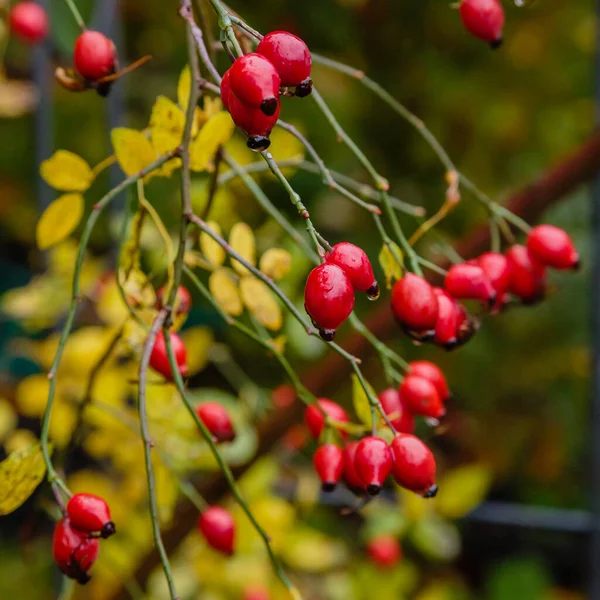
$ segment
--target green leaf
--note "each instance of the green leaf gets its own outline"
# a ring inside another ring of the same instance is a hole
[[[391,242],[394,252],[384,243],[380,251],[378,258],[385,276],[386,284],[387,289],[391,289],[393,282],[401,278],[402,276],[402,272],[403,262],[400,264],[395,257],[396,254],[403,261],[403,253],[395,242]]]
[[[372,423],[372,413],[370,404],[366,393],[358,377],[353,374],[352,377],[352,396],[354,409],[359,420],[370,427]],[[369,389],[373,396],[377,396],[371,386],[367,383],[367,388]]]
[[[461,542],[460,535],[456,526],[452,523],[432,515],[422,519],[417,522],[411,532],[412,541],[416,548],[429,559],[437,560],[445,562],[449,562],[455,559],[460,552],[461,546]]]

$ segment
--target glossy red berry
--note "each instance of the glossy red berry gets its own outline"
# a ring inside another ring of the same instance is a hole
[[[511,271],[511,280],[510,291],[527,304],[534,303],[544,298],[546,285],[545,281],[546,271],[545,267],[532,258],[527,248],[521,245],[515,245],[507,250],[506,257],[510,265]]]
[[[362,291],[367,292],[369,299],[375,299],[379,297],[379,287],[375,278],[370,260],[364,250],[348,242],[341,242],[333,247],[332,251],[327,254],[325,258],[327,263],[334,264],[341,268],[347,275],[355,291]]]
[[[354,465],[356,472],[363,483],[368,493],[373,496],[379,494],[383,484],[391,472],[392,466],[392,457],[390,449],[388,445],[383,439],[375,437],[369,436],[362,439],[356,448]]]
[[[313,438],[319,439],[324,427],[325,422],[323,414],[316,405],[311,405],[306,408],[305,415],[305,422]],[[326,415],[333,420],[341,422],[349,422],[349,418],[347,412],[338,404],[326,398],[320,398],[316,401]]]
[[[487,252],[478,257],[476,261],[477,265],[481,268],[496,292],[496,308],[501,308],[506,301],[511,282],[512,277],[510,264],[503,254],[496,252]]]
[[[113,42],[103,34],[97,31],[89,30],[82,33],[76,40],[74,50],[74,66],[78,73],[85,79],[91,81],[95,81],[112,74],[116,69],[116,64],[117,56],[115,47]]]
[[[349,488],[356,493],[361,493],[365,491],[365,487],[355,468],[355,458],[356,452],[359,442],[355,441],[349,443],[344,447],[343,454],[344,459],[343,472],[343,477],[344,481]]]
[[[579,267],[579,255],[570,237],[564,230],[554,226],[545,224],[534,227],[529,234],[527,240],[527,248],[531,257],[538,262],[546,266],[561,270],[576,269]]]
[[[65,575],[81,584],[87,583],[91,578],[89,571],[98,557],[99,549],[99,543],[97,538],[89,538],[87,534],[73,528],[68,518],[63,518],[56,525],[53,536],[52,552],[55,563]]]
[[[199,418],[204,424],[211,434],[216,442],[228,442],[235,439],[235,433],[230,416],[224,406],[217,402],[209,401],[200,403],[195,410]]]
[[[422,277],[407,272],[403,277],[394,284],[391,303],[393,312],[396,318],[405,331],[410,334],[413,332],[419,336],[432,339],[438,316],[438,301],[432,286]]]
[[[252,586],[245,589],[243,595],[242,600],[270,600],[270,596],[266,588],[259,586]]]
[[[216,506],[211,506],[200,515],[198,522],[198,528],[210,546],[215,549],[227,555],[231,555],[234,553],[235,525],[232,515],[226,509]]]
[[[400,543],[394,536],[383,534],[376,536],[369,540],[366,547],[369,558],[378,566],[385,568],[391,567],[397,564],[401,558],[402,554]]]
[[[286,31],[275,31],[266,35],[257,47],[256,52],[262,55],[271,62],[279,74],[282,86],[289,87],[297,87],[296,94],[301,97],[309,94],[312,87],[310,76],[312,61],[310,52],[304,41],[298,37]]]
[[[462,315],[462,308],[455,299],[450,296],[446,291],[439,288],[433,288],[437,295],[438,305],[438,317],[435,328],[435,335],[434,339],[435,343],[448,350],[455,348],[458,344],[458,330]]]
[[[461,264],[453,265],[446,274],[444,285],[447,292],[456,299],[475,299],[493,305],[496,298],[496,292],[481,267],[471,264],[463,263]]]
[[[409,374],[404,379],[400,385],[399,392],[406,407],[411,413],[437,419],[442,418],[446,412],[436,387],[430,380],[415,374]]]
[[[173,376],[170,365],[165,341],[162,329],[157,334],[150,358],[149,366],[169,380],[173,380]],[[172,347],[181,376],[184,377],[188,374],[187,357],[187,352],[184,344],[180,337],[175,333],[171,331],[170,338]]]
[[[335,336],[336,330],[351,314],[354,307],[354,291],[349,278],[341,268],[333,264],[325,263],[313,269],[308,276],[306,283],[304,297],[306,311],[319,331],[321,337],[327,341],[332,341]]]
[[[423,360],[409,362],[409,374],[416,375],[429,380],[435,387],[442,402],[446,401],[450,398],[451,394],[446,378],[442,370],[435,364],[429,361]]]
[[[229,101],[231,93],[230,78],[230,68],[224,74],[221,81],[220,88],[221,99],[224,107],[227,111],[230,111],[229,105]]]
[[[413,435],[407,434],[398,434],[394,439],[391,445],[391,449],[393,456],[393,475],[396,481],[400,486],[419,494],[427,498],[435,496],[438,490],[435,480],[436,472],[436,462],[432,452],[420,439]]]
[[[230,69],[229,84],[234,95],[245,105],[250,108],[259,109],[267,116],[272,116],[278,111],[279,103],[279,92],[281,84],[280,77],[272,63],[262,55],[255,53],[250,53],[237,58]]]
[[[344,464],[343,450],[334,444],[325,444],[318,447],[313,458],[313,465],[322,483],[322,489],[326,492],[330,492],[334,490],[342,475]]]
[[[402,400],[400,393],[395,388],[389,388],[379,393],[378,398],[384,411],[389,418],[395,429],[400,432],[413,433],[415,426],[415,422],[413,416],[407,409]]]
[[[79,531],[87,533],[98,533],[104,538],[108,538],[116,532],[115,526],[111,519],[110,511],[108,506],[104,499],[95,495],[86,493],[80,493],[71,497],[66,507],[66,514],[70,521],[71,526]]]
[[[183,286],[179,286],[176,294],[174,306],[174,311],[176,315],[188,315],[192,306],[192,301],[190,293],[187,288]],[[165,288],[161,287],[157,292],[157,306],[159,309],[163,308],[165,301],[169,299],[164,297],[165,292]]]
[[[505,19],[503,8],[499,0],[462,0],[459,9],[462,21],[465,27],[472,35],[489,43],[493,49],[500,46],[502,42],[502,33]]]
[[[263,112],[258,109],[252,108],[244,104],[231,91],[228,100],[228,109],[235,124],[248,135],[247,146],[254,151],[262,151],[267,149],[270,145],[270,141],[269,136],[278,119],[280,111],[280,103],[278,99],[275,113],[271,116],[266,116]]]
[[[9,21],[11,32],[26,42],[32,44],[37,44],[43,41],[47,37],[50,26],[48,16],[44,8],[38,3],[31,1],[17,2],[10,12]]]

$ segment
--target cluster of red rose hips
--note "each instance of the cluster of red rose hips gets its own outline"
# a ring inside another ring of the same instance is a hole
[[[312,62],[310,51],[304,41],[289,32],[275,31],[266,35],[258,45],[255,52],[238,57],[224,74],[221,84],[221,97],[224,107],[229,111],[234,123],[248,135],[247,146],[256,151],[262,151],[268,148],[270,144],[269,136],[278,119],[281,107],[280,95],[294,95],[298,97],[304,97],[310,94],[312,89],[312,81],[310,77]],[[293,93],[288,88],[296,88]]]
[[[503,40],[502,33],[505,19],[503,7],[500,0],[461,0],[459,7],[460,15],[464,26],[472,35],[489,43],[493,49],[497,48],[501,45]]]
[[[66,515],[57,523],[54,531],[52,549],[54,559],[58,567],[65,575],[81,584],[87,583],[91,577],[89,573],[99,554],[99,539],[109,537],[117,531],[111,519],[109,507],[103,499],[91,494],[81,493],[71,497],[66,507]]]

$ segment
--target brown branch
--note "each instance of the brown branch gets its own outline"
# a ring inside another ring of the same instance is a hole
[[[600,170],[600,131],[571,155],[545,172],[536,180],[513,193],[506,204],[507,208],[528,221],[535,222],[547,208],[593,178]],[[317,395],[325,395],[339,387],[340,382],[350,376],[351,366],[341,355],[332,353],[327,359],[312,367],[304,379],[305,386]],[[270,417],[258,426],[259,438],[258,457],[272,450],[287,430],[301,419],[303,405],[297,401],[290,408],[274,411]],[[182,501],[177,507],[171,526],[162,536],[168,553],[173,552],[194,527],[197,517],[197,509],[188,501]],[[488,248],[490,239],[489,226],[484,224],[457,243],[456,248],[460,255],[466,258],[475,256]],[[383,302],[365,324],[378,337],[384,339],[397,331],[387,305]],[[199,491],[209,504],[218,501],[228,490],[225,478],[217,474],[208,478],[203,478],[199,485]],[[135,574],[135,579],[143,588],[149,576],[159,563],[159,557],[156,551],[151,551],[142,561]],[[347,335],[342,341],[342,346],[354,356],[370,350],[370,344],[360,335]],[[113,596],[113,600],[127,600],[131,597],[124,588]],[[251,465],[244,465],[233,470],[235,477],[240,476]],[[440,276],[432,273],[431,280]]]

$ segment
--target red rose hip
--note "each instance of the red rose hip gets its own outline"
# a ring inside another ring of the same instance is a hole
[[[250,108],[259,109],[267,116],[272,116],[278,111],[279,103],[279,92],[281,81],[276,69],[268,59],[258,53],[250,53],[237,58],[230,69],[229,84],[234,95],[245,105]]]
[[[101,32],[91,30],[87,30],[80,35],[75,42],[74,53],[74,66],[78,73],[85,79],[91,81],[95,81],[112,74],[116,69],[117,55],[114,43]]]
[[[400,324],[407,333],[414,332],[422,334],[427,338],[433,338],[439,308],[437,298],[432,286],[424,278],[411,273],[407,273],[393,285],[391,305],[393,313]]]
[[[439,419],[443,417],[446,411],[445,410],[435,385],[429,380],[418,375],[408,374],[400,384],[399,391],[405,405],[411,413],[435,419]]]
[[[230,113],[229,102],[231,93],[230,78],[230,68],[224,74],[221,81],[220,88],[220,93],[222,102],[225,109]]]
[[[437,365],[429,361],[424,360],[409,362],[409,374],[417,375],[430,381],[435,387],[442,402],[447,401],[451,395],[445,375]]]
[[[379,494],[384,483],[391,471],[392,467],[392,455],[389,446],[383,439],[370,436],[362,439],[359,443],[355,453],[354,467],[368,493],[373,496]]]
[[[324,427],[325,423],[323,414],[316,405],[311,405],[305,409],[305,422],[313,438],[319,439]],[[338,404],[326,398],[320,398],[316,401],[325,414],[333,420],[341,422],[349,422],[349,418],[347,412]],[[345,437],[345,433],[342,431],[342,437]]]
[[[43,7],[35,2],[31,1],[17,2],[10,12],[9,19],[10,29],[12,33],[24,41],[30,44],[37,44],[43,41],[47,37],[50,25],[47,13]]]
[[[528,236],[527,243],[527,248],[532,259],[546,266],[561,270],[576,269],[579,267],[579,255],[569,235],[563,230],[557,227],[550,225],[540,225],[533,228]]]
[[[79,493],[71,497],[66,507],[66,513],[72,527],[82,532],[89,533],[98,533],[104,538],[108,538],[116,532],[115,526],[111,519],[110,511],[108,506],[104,499],[95,495],[86,493]]]
[[[235,439],[235,433],[230,416],[226,409],[220,403],[212,401],[207,401],[198,405],[196,409],[196,413],[199,418],[204,424],[211,434],[216,442],[229,442]]]
[[[261,111],[243,104],[231,90],[228,99],[228,109],[235,124],[248,136],[247,147],[257,152],[266,150],[270,145],[270,141],[269,136],[278,119],[280,112],[280,103],[277,99],[277,105],[273,115],[267,116]]]
[[[352,312],[354,305],[354,292],[350,280],[341,268],[333,264],[325,263],[313,269],[308,276],[305,288],[305,308],[313,323],[319,330],[321,337],[327,341],[332,341],[335,336],[336,330],[348,317]]]
[[[434,342],[449,351],[458,345],[458,329],[461,316],[461,308],[456,300],[449,295],[446,291],[439,288],[435,288],[438,302],[438,317],[435,328],[435,335]]]
[[[397,564],[401,558],[402,554],[400,544],[394,536],[381,534],[374,537],[368,542],[366,547],[368,556],[377,566],[385,568],[391,567]]]
[[[333,247],[332,251],[326,255],[326,262],[340,267],[347,275],[355,291],[365,291],[370,299],[375,299],[379,297],[379,287],[375,278],[370,260],[364,250],[348,242],[341,242]]]
[[[462,0],[459,7],[460,15],[464,26],[472,35],[489,43],[492,48],[498,48],[502,42],[502,33],[505,19],[503,8],[499,0]]]
[[[435,483],[436,467],[435,459],[430,449],[416,436],[409,434],[398,434],[394,439],[391,445],[391,449],[393,456],[393,475],[397,483],[402,487],[421,495],[426,498],[433,497],[437,494],[438,489]]]
[[[384,411],[389,418],[395,429],[400,432],[413,433],[415,426],[414,417],[407,409],[402,400],[400,393],[395,388],[389,388],[379,393],[378,398]]]
[[[235,523],[230,513],[226,509],[216,506],[211,506],[200,515],[198,522],[198,527],[201,533],[212,548],[227,555],[231,555],[234,553]]]
[[[447,292],[453,297],[459,299],[475,299],[493,305],[496,298],[496,292],[491,283],[485,274],[482,268],[476,265],[465,263],[451,266],[445,278],[444,285]]]
[[[318,447],[313,458],[313,465],[322,483],[322,489],[326,492],[330,492],[334,490],[342,475],[344,464],[344,460],[343,451],[336,444],[325,444]]]
[[[496,293],[496,301],[495,308],[500,310],[506,301],[512,278],[512,274],[510,264],[506,257],[500,253],[496,252],[487,252],[478,257],[476,261],[490,282]]]
[[[356,493],[360,494],[365,491],[365,487],[355,468],[355,458],[356,452],[359,442],[353,441],[346,445],[343,451],[344,462],[343,469],[343,479],[349,489]]]
[[[521,299],[524,304],[532,304],[544,298],[546,285],[545,281],[546,271],[545,267],[532,258],[527,248],[521,245],[515,245],[507,250],[506,257],[510,265],[511,271],[511,281],[510,290],[513,294]]]
[[[173,374],[171,369],[164,336],[162,329],[157,335],[151,354],[149,363],[150,367],[167,379],[173,381]],[[175,333],[171,331],[170,338],[172,347],[180,375],[184,377],[188,374],[187,359],[187,352],[184,344],[180,337]]]
[[[87,583],[91,577],[89,572],[98,556],[99,550],[99,543],[97,538],[89,538],[87,534],[72,527],[68,518],[63,518],[56,524],[53,536],[52,549],[54,561],[62,572],[68,577],[75,580],[81,584]]]

